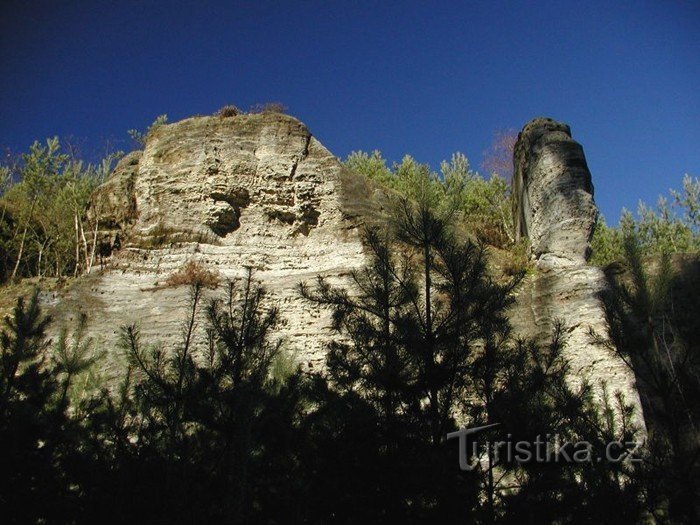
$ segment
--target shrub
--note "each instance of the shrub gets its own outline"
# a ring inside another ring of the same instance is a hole
[[[160,248],[174,242],[174,237],[177,232],[176,230],[168,226],[164,222],[160,222],[148,233],[148,237],[141,239],[137,244],[142,248]]]
[[[168,118],[166,114],[163,114],[158,116],[145,132],[140,131],[135,129],[131,129],[127,131],[128,134],[131,138],[139,147],[139,148],[143,148],[150,133],[154,131],[159,127],[163,125],[168,123]]]
[[[216,116],[223,118],[234,117],[241,114],[242,112],[237,106],[233,105],[225,105],[216,112]]]
[[[159,222],[146,234],[137,236],[131,240],[133,246],[143,249],[160,249],[178,243],[192,243],[216,245],[220,245],[221,241],[216,235],[210,232],[200,231],[185,231],[171,227],[163,222]]]
[[[218,271],[211,270],[203,263],[199,261],[189,261],[177,271],[169,276],[166,281],[167,285],[173,287],[184,285],[199,285],[199,286],[213,289],[218,286],[220,279],[220,275]]]
[[[507,276],[516,276],[531,269],[532,267],[530,263],[530,247],[529,242],[525,239],[513,244],[506,252],[508,254],[503,264],[502,271]]]
[[[256,104],[249,109],[248,114],[271,114],[275,113],[280,114],[284,114],[288,108],[280,102],[269,102],[261,104],[261,103]]]
[[[603,266],[613,262],[622,260],[624,255],[623,242],[624,235],[621,228],[608,226],[604,218],[601,214],[597,221],[591,241],[591,247],[592,253],[589,262],[594,265]]]

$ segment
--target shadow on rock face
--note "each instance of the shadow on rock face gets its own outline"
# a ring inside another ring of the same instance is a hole
[[[213,221],[206,223],[216,235],[220,237],[224,237],[228,234],[240,228],[240,221],[241,209],[247,207],[250,203],[250,196],[248,191],[241,188],[237,188],[226,194],[218,192],[211,193],[211,198],[217,203],[221,203],[222,208],[214,213]]]

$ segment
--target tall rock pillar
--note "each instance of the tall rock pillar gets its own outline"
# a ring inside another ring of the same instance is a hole
[[[513,208],[516,239],[529,239],[535,271],[523,284],[513,316],[514,325],[520,332],[544,340],[550,335],[554,321],[561,321],[567,332],[566,357],[570,362],[573,384],[588,379],[600,395],[603,382],[610,394],[621,390],[627,402],[636,407],[639,423],[644,424],[634,374],[614,352],[596,342],[590,333],[606,336],[607,326],[599,293],[608,285],[602,270],[587,264],[591,238],[598,213],[593,197],[593,186],[582,147],[572,137],[568,126],[550,119],[538,118],[528,122],[520,133],[514,151]]]

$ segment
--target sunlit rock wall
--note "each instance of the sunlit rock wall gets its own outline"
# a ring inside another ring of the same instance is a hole
[[[517,331],[546,340],[552,332],[553,323],[558,320],[566,327],[567,343],[565,354],[570,363],[573,383],[589,380],[600,395],[602,383],[606,384],[610,394],[619,391],[623,392],[627,401],[636,407],[640,424],[643,418],[634,374],[612,350],[595,342],[591,332],[606,337],[606,321],[599,294],[608,284],[601,269],[587,264],[591,238],[598,213],[593,197],[593,185],[581,145],[572,139],[569,127],[549,119],[539,118],[527,123],[519,135],[514,154],[513,208],[516,237],[529,239],[535,272],[527,277],[519,291],[517,305],[512,314],[512,320]]]
[[[117,372],[123,360],[116,348],[120,326],[138,322],[144,341],[169,344],[177,341],[188,303],[188,287],[165,287],[167,277],[193,259],[219,271],[223,279],[243,276],[249,266],[268,291],[268,306],[279,306],[282,314],[281,333],[297,361],[307,368],[320,368],[325,358],[325,345],[331,336],[329,313],[301,298],[297,288],[301,281],[313,281],[319,274],[338,284],[347,280],[349,272],[366,262],[360,237],[362,219],[382,211],[373,207],[375,191],[365,179],[346,172],[339,161],[295,118],[279,114],[260,114],[229,117],[198,117],[159,127],[148,135],[144,150],[124,158],[111,178],[96,192],[90,214],[100,218],[102,243],[109,245],[119,238],[119,249],[106,254],[104,269],[97,263],[91,275],[79,279],[69,291],[52,299],[59,323],[69,324],[80,310],[89,315],[90,334],[106,354],[107,369]]]

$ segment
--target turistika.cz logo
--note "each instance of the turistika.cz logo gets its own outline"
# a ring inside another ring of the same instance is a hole
[[[622,441],[614,440],[605,444],[603,454],[596,453],[595,447],[588,441],[578,441],[574,442],[563,440],[556,434],[539,435],[532,441],[513,440],[509,433],[504,441],[477,441],[476,435],[485,430],[497,427],[500,422],[473,428],[464,428],[446,435],[448,440],[456,438],[459,440],[459,464],[462,471],[473,471],[484,460],[492,464],[513,463],[557,463],[568,464],[602,462],[619,463],[624,461],[637,462],[642,460],[635,452],[641,444],[634,441]]]

